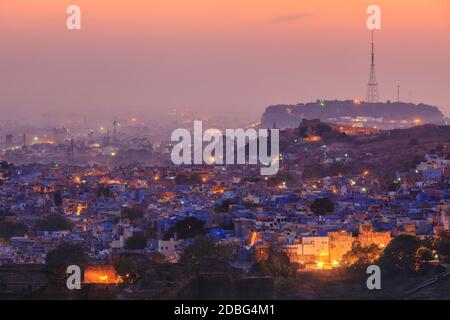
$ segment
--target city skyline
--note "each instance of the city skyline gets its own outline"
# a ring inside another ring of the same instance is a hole
[[[280,300],[294,301],[293,310],[299,310],[299,300],[450,300],[450,63],[450,0],[259,0],[73,0],[1,0],[0,7],[0,300],[146,300],[153,309],[175,317],[274,316],[284,319],[293,314]]]

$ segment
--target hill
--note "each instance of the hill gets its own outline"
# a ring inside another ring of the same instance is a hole
[[[296,159],[300,160],[304,169],[303,174],[304,178],[318,178],[341,174],[358,174],[367,169],[374,175],[384,180],[392,179],[396,172],[412,171],[418,163],[423,160],[426,154],[435,153],[445,158],[450,157],[450,126],[432,125],[425,125],[404,129],[387,130],[371,135],[347,135],[339,131],[339,127],[316,120],[306,120],[296,129],[283,130],[280,141],[281,152],[296,153]],[[328,159],[347,156],[353,161],[344,163],[330,163],[325,161],[324,153]],[[320,138],[314,140],[303,138],[309,134]]]
[[[398,102],[374,103],[369,103],[349,100],[339,101],[335,100],[331,101],[319,100],[320,101],[303,104],[303,103],[292,105],[279,105],[269,106],[265,111],[262,117],[260,127],[265,128],[272,128],[275,124],[277,128],[297,128],[303,119],[319,119],[323,121],[335,123],[358,123],[364,126],[376,126],[383,129],[393,128],[397,126],[403,126],[432,123],[440,123],[444,120],[444,116],[438,108],[434,106],[423,104],[417,104]]]

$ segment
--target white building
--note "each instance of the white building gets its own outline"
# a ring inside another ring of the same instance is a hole
[[[171,263],[176,263],[179,261],[180,257],[181,246],[183,242],[183,240],[174,240],[172,237],[169,241],[163,240],[159,240],[158,243],[158,252],[165,256],[166,259]]]

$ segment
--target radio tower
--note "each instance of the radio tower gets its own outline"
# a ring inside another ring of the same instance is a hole
[[[375,62],[374,41],[374,30],[372,30],[371,55],[371,66],[369,80],[367,90],[367,94],[366,101],[370,103],[375,103],[379,101],[378,88],[377,80],[376,79],[375,66]]]

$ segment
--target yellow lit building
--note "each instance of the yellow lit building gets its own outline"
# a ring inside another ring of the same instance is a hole
[[[82,201],[74,199],[64,199],[63,203],[64,209],[64,213],[67,215],[75,214],[78,215],[82,215],[84,212],[88,207],[88,205],[86,201]]]
[[[85,271],[84,276],[84,283],[91,284],[118,284],[123,282],[123,280],[116,272],[112,265],[103,265],[101,266],[88,266]]]
[[[339,261],[346,253],[352,249],[352,246],[355,239],[352,235],[346,231],[341,231],[337,232],[328,232],[329,244],[329,251],[330,261]]]
[[[389,244],[392,239],[391,234],[389,231],[382,232],[378,232],[374,231],[372,225],[370,224],[361,224],[359,227],[359,233],[358,240],[361,244],[363,246],[369,246],[373,244],[377,245],[379,247],[385,247]]]

